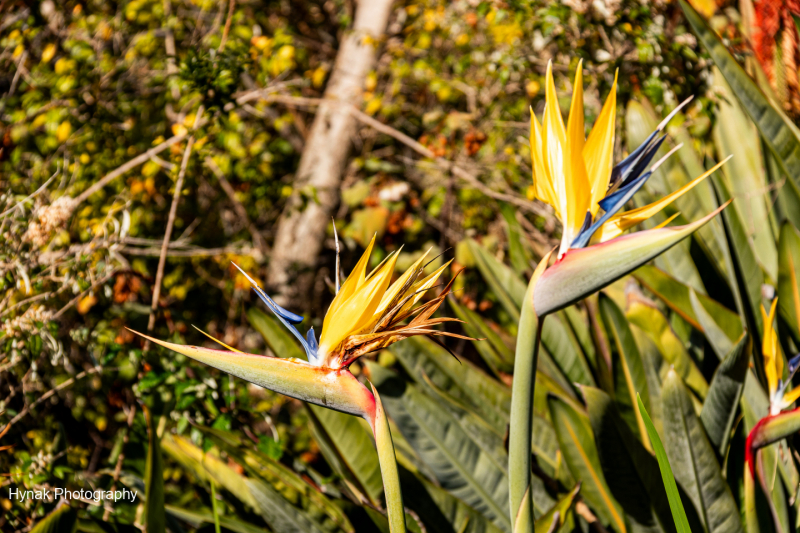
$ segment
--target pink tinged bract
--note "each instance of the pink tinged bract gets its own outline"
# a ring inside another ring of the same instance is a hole
[[[654,258],[697,230],[709,221],[731,202],[728,202],[698,221],[683,226],[653,229],[622,236],[602,243],[583,248],[569,250],[552,266],[543,273],[536,284],[534,295],[534,308],[537,316],[543,316],[564,308],[601,289]]]
[[[304,361],[293,359],[286,359],[239,352],[233,352],[165,342],[131,330],[135,333],[161,346],[265,388],[294,398],[365,418],[372,426],[375,418],[375,399],[372,393],[345,368],[334,369],[310,365]]]

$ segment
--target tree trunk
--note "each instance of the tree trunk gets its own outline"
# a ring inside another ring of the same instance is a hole
[[[377,45],[386,30],[393,0],[361,0],[357,7],[354,25],[343,41],[337,56],[334,68],[324,94],[324,102],[319,106],[298,167],[294,190],[280,219],[268,269],[268,280],[279,303],[288,304],[297,297],[308,294],[313,278],[313,273],[331,215],[339,200],[339,188],[348,160],[352,137],[355,133],[355,121],[347,110],[350,105],[361,107],[364,79],[375,63]]]

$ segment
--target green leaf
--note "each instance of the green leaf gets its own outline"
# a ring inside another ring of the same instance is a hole
[[[640,398],[639,398],[638,405],[645,423],[652,446],[655,452],[664,485],[675,525],[677,533],[691,533],[688,521],[668,458],[657,432]]]
[[[506,345],[495,330],[490,327],[479,314],[457,303],[452,297],[447,299],[457,318],[464,321],[463,327],[468,335],[474,338],[485,338],[487,341],[479,341],[472,343],[485,362],[497,376],[499,372],[510,373],[513,369],[514,354]]]
[[[557,531],[565,522],[567,513],[572,505],[580,489],[580,485],[576,485],[572,490],[549,509],[545,514],[535,521],[534,533],[548,533]],[[516,532],[520,528],[515,528]]]
[[[644,529],[655,531],[670,531],[670,511],[666,495],[658,473],[658,464],[624,421],[610,396],[601,390],[590,387],[583,387],[582,391],[586,402],[588,414],[596,445],[601,467],[606,479],[611,493],[622,507],[635,530]]]
[[[769,102],[767,97],[739,64],[714,32],[690,4],[685,0],[679,0],[680,5],[696,34],[716,65],[722,73],[742,107],[756,125],[771,151],[775,154],[785,174],[796,180],[800,173],[800,143],[795,130],[785,116]]]
[[[636,270],[633,275],[645,287],[665,303],[668,307],[701,332],[706,333],[691,298],[692,288],[675,279],[655,266],[645,265]],[[726,335],[731,342],[735,342],[741,335],[743,331],[741,320],[738,315],[721,304],[705,295],[696,292],[696,298],[714,322]]]
[[[261,310],[254,307],[248,310],[246,315],[250,323],[263,337],[265,341],[275,356],[285,358],[294,358],[305,360],[306,356],[304,351],[298,344],[294,337],[287,331],[287,329],[274,318]]]
[[[77,512],[68,505],[61,505],[37,523],[30,531],[30,533],[74,533],[77,523]]]
[[[164,451],[198,478],[208,482],[213,482],[227,491],[247,506],[260,514],[273,530],[284,532],[311,533],[327,533],[324,529],[303,511],[284,498],[274,487],[260,480],[240,475],[216,456],[211,453],[206,453],[187,440],[177,436],[165,436],[162,442]]]
[[[206,427],[198,426],[199,430],[212,442],[245,469],[248,475],[259,479],[273,488],[285,499],[304,513],[326,531],[338,531],[351,532],[355,530],[342,510],[317,489],[308,483],[291,469],[269,456],[253,448],[251,444],[246,444],[232,433]]]
[[[508,387],[485,373],[468,361],[458,361],[442,347],[437,345],[428,338],[414,337],[392,346],[390,350],[397,358],[406,371],[418,382],[422,382],[427,378],[439,389],[444,391],[461,403],[470,407],[479,414],[499,433],[503,434],[508,423],[511,399],[511,392]]]
[[[662,386],[663,418],[666,451],[671,461],[676,479],[687,494],[701,518],[708,533],[744,532],[739,516],[737,506],[726,480],[723,476],[713,447],[707,438],[703,426],[695,413],[691,397],[677,373],[670,369]]]
[[[502,530],[492,523],[489,519],[446,491],[423,478],[400,468],[401,487],[403,488],[405,505],[416,513],[429,532],[433,531],[445,533],[500,533]]]
[[[532,270],[531,265],[533,261],[531,248],[516,217],[517,208],[513,207],[512,205],[503,203],[500,207],[500,211],[506,223],[506,230],[509,252],[509,260],[514,270],[521,276],[527,272]]]
[[[583,354],[581,345],[567,324],[567,317],[563,311],[550,316],[543,324],[542,337],[541,342],[546,351],[559,368],[559,374],[563,374],[568,380],[564,385],[576,384],[593,386],[595,384],[591,369]],[[547,364],[546,359],[542,364]]]
[[[718,367],[711,382],[700,416],[708,438],[719,457],[725,457],[727,452],[728,444],[736,417],[738,406],[742,393],[749,363],[751,349],[749,336],[744,334]]]
[[[582,496],[603,524],[608,524],[619,533],[626,532],[623,512],[619,504],[612,496],[601,467],[590,424],[587,417],[559,398],[549,397],[550,413],[559,443],[559,447],[574,478],[580,482]]]
[[[183,521],[188,523],[197,529],[204,524],[212,524],[214,520],[213,514],[209,511],[200,512],[170,505],[166,505],[165,510],[170,514]],[[267,533],[266,529],[249,524],[238,519],[223,516],[218,519],[221,526],[234,533]]]
[[[754,364],[759,375],[763,375],[763,365],[761,355],[761,333],[763,329],[762,318],[760,310],[762,286],[764,282],[764,275],[757,262],[751,243],[737,209],[726,209],[723,213],[723,224],[731,253],[732,268],[730,284],[736,298],[738,310],[754,342],[755,351]],[[723,181],[715,179],[713,182],[721,201],[727,201],[732,197]]]
[[[719,157],[724,158],[733,153],[735,158],[721,168],[722,173],[733,196],[742,202],[735,202],[733,207],[739,210],[739,215],[748,233],[751,237],[757,261],[773,280],[777,277],[777,253],[770,212],[772,201],[768,194],[764,162],[761,157],[758,133],[752,123],[739,106],[719,70],[715,69],[712,89],[720,96],[713,133]]]
[[[522,304],[522,299],[526,291],[526,284],[515,272],[495,258],[489,251],[472,239],[468,239],[468,246],[483,277],[504,308],[511,316],[514,321],[518,321]]]
[[[145,522],[147,526],[148,533],[164,533],[166,529],[166,519],[164,511],[164,503],[163,460],[161,452],[160,438],[158,434],[158,425],[155,415],[145,406],[144,413],[147,421],[148,431],[148,446],[145,471],[145,494],[147,499],[145,510]]]
[[[717,323],[713,316],[708,312],[701,302],[698,294],[694,290],[690,290],[690,299],[692,307],[698,320],[702,326],[702,330],[718,359],[722,360],[733,347],[733,342]]]
[[[640,328],[658,348],[665,361],[674,366],[678,373],[701,398],[705,398],[708,390],[708,385],[699,369],[686,350],[682,342],[675,334],[665,316],[656,308],[634,299],[630,304],[626,316],[629,321]]]
[[[627,320],[622,311],[607,295],[601,293],[599,297],[599,309],[612,349],[612,354],[615,358],[612,366],[622,379],[615,385],[615,392],[621,407],[626,408],[621,415],[631,415],[633,419],[632,427],[639,431],[640,439],[647,443],[646,432],[642,418],[635,407],[637,394],[644,394],[646,405],[649,405],[650,394],[642,359]]]
[[[374,445],[371,433],[367,426],[358,418],[310,404],[308,409],[313,431],[312,433],[326,459],[336,473],[348,480],[376,506],[380,505],[383,488],[378,455]]]
[[[786,221],[781,228],[779,244],[779,270],[777,290],[778,298],[778,307],[781,315],[793,333],[796,340],[800,341],[800,232]]]
[[[505,461],[496,461],[494,453],[488,453],[474,437],[462,427],[457,418],[435,400],[426,395],[410,383],[405,382],[394,373],[376,364],[368,364],[372,381],[379,391],[384,405],[405,438],[434,473],[439,484],[455,496],[485,515],[504,531],[511,531],[508,509],[508,481]]]

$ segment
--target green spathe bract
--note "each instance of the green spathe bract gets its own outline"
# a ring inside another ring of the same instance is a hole
[[[540,317],[564,308],[592,294],[639,267],[668,249],[704,225],[728,205],[727,203],[699,220],[683,226],[664,228],[644,231],[616,238],[606,242],[581,249],[571,249],[559,260],[542,274],[537,283],[533,301],[535,312]]]

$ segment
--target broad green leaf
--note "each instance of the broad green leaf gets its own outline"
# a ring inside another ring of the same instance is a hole
[[[265,341],[276,357],[289,358],[306,359],[305,353],[294,338],[287,330],[287,329],[274,318],[261,310],[254,307],[248,310],[246,314],[249,322],[263,337]]]
[[[654,531],[672,531],[669,525],[671,521],[669,506],[664,488],[659,475],[658,464],[624,421],[610,396],[601,390],[590,387],[583,387],[582,391],[584,396],[601,466],[611,493],[622,507],[631,523],[632,529]]]
[[[571,249],[552,266],[545,271],[538,280],[534,296],[534,307],[537,315],[542,316],[561,309],[584,298],[601,289],[661,254],[707,223],[726,205],[700,219],[683,226],[674,226],[630,233],[605,242],[580,249]]]
[[[165,509],[169,515],[170,514],[196,528],[200,527],[204,524],[213,524],[214,517],[210,511],[196,511],[166,504]],[[267,533],[266,529],[252,525],[235,518],[223,516],[219,518],[220,526],[234,533]]]
[[[165,436],[162,441],[164,451],[195,476],[207,482],[213,482],[225,489],[248,507],[259,513],[273,530],[284,532],[311,533],[327,533],[306,514],[284,498],[274,487],[260,480],[240,475],[216,456],[211,453],[206,453],[184,438],[177,436]]]
[[[725,78],[742,107],[756,125],[770,149],[775,155],[785,174],[795,180],[800,176],[800,144],[796,132],[785,115],[773,106],[766,96],[740,65],[715,33],[686,0],[679,0],[683,11],[699,39]]]
[[[504,433],[509,419],[511,392],[508,387],[485,373],[468,361],[458,361],[442,347],[428,339],[415,337],[393,345],[390,350],[398,359],[407,372],[419,382],[423,382],[426,376],[439,389],[444,391],[461,403],[470,407],[477,412],[499,433]]]
[[[513,270],[499,261],[487,250],[474,240],[468,239],[469,248],[484,279],[490,287],[495,295],[514,321],[518,321],[522,304],[522,299],[526,291],[526,284]]]
[[[636,270],[633,274],[640,283],[665,303],[672,311],[676,313],[698,330],[705,333],[703,325],[697,315],[691,299],[691,288],[675,279],[655,266],[645,265]],[[726,335],[734,343],[741,335],[743,330],[741,320],[738,315],[721,304],[701,293],[696,293],[697,300],[701,303],[705,311],[713,318],[714,322]]]
[[[35,525],[30,531],[32,533],[74,533],[77,523],[77,512],[68,505],[62,505],[53,511],[38,522]]]
[[[145,492],[146,498],[145,517],[148,533],[164,533],[166,529],[166,520],[164,512],[164,498],[163,461],[161,450],[161,440],[158,434],[158,422],[151,410],[145,407],[144,411],[148,428],[148,446],[145,470]]]
[[[516,217],[517,209],[509,204],[501,204],[500,211],[506,222],[506,233],[508,242],[509,258],[511,264],[513,268],[519,275],[523,275],[527,272],[532,270],[533,259],[531,250],[523,231]]]
[[[800,226],[800,185],[793,180],[787,178],[783,173],[781,168],[774,155],[766,148],[765,153],[767,163],[768,175],[771,187],[777,190],[777,194],[776,215],[779,220],[789,220],[796,228]]]
[[[731,253],[732,273],[733,278],[729,281],[737,301],[738,310],[754,342],[755,352],[758,356],[754,358],[755,367],[759,375],[763,375],[763,368],[761,354],[761,336],[763,329],[762,317],[760,311],[762,286],[765,280],[763,273],[757,262],[750,240],[737,209],[728,209],[723,212],[722,220]],[[713,182],[721,201],[728,201],[731,197],[729,191],[723,180],[715,179]]]
[[[534,530],[535,533],[548,533],[557,531],[565,522],[567,513],[572,505],[580,489],[580,485],[576,485],[569,493],[562,498],[554,505],[542,516],[535,521]]]
[[[559,398],[549,397],[551,416],[558,440],[560,449],[574,478],[581,483],[581,493],[583,498],[603,523],[619,533],[627,532],[622,509],[611,493],[601,467],[590,424],[586,415],[578,411]]]
[[[446,491],[423,478],[412,474],[400,468],[400,480],[404,495],[405,505],[416,513],[429,532],[433,531],[447,533],[499,533],[503,530],[495,525],[483,515]]]
[[[713,447],[707,438],[702,424],[696,415],[691,397],[677,373],[671,370],[664,381],[662,391],[662,408],[665,440],[664,444],[676,479],[681,485],[694,505],[708,533],[725,533],[744,532],[738,513],[737,506],[726,480],[723,476]]]
[[[737,410],[742,393],[749,363],[751,348],[748,335],[744,334],[719,365],[713,377],[700,415],[703,426],[710,442],[719,457],[726,457],[728,444],[736,417]]]
[[[474,342],[474,346],[485,362],[497,376],[499,372],[510,373],[513,369],[514,354],[503,341],[497,332],[488,325],[480,315],[457,303],[454,297],[447,299],[457,318],[464,321],[462,325],[468,335],[474,338],[483,338],[487,340]]]
[[[674,522],[677,533],[691,533],[688,520],[681,499],[670,465],[667,455],[657,432],[640,398],[638,406],[642,413],[651,443],[655,453],[668,499]]]
[[[627,320],[622,311],[609,297],[601,293],[599,299],[599,309],[612,350],[612,355],[616,356],[613,367],[615,371],[622,379],[615,384],[615,393],[621,407],[626,409],[620,413],[624,417],[633,418],[632,427],[639,431],[641,441],[647,444],[646,431],[643,421],[636,407],[636,394],[644,394],[645,406],[649,405],[650,396],[645,371],[642,363],[642,359]]]
[[[712,349],[717,358],[722,360],[725,356],[733,347],[734,343],[717,323],[712,315],[706,310],[695,291],[691,289],[690,298],[692,308],[699,322],[702,326],[702,330]]]
[[[777,278],[777,252],[770,213],[771,199],[767,194],[767,182],[764,172],[764,163],[761,156],[758,133],[752,123],[739,106],[718,69],[714,69],[713,88],[720,96],[713,133],[719,158],[723,158],[734,153],[734,160],[722,167],[722,173],[733,196],[741,200],[734,203],[747,232],[752,238],[756,259],[772,280]]]
[[[354,485],[356,489],[369,499],[375,505],[380,505],[383,487],[377,451],[369,430],[358,418],[321,407],[309,404],[308,409],[313,429],[312,433],[326,459],[335,471]]]
[[[555,431],[550,422],[543,417],[538,415],[534,415],[532,426],[532,452],[536,457],[538,465],[543,470],[546,475],[559,481],[565,486],[570,486],[575,483],[568,469],[564,463],[563,456],[559,450],[558,443]]]
[[[780,314],[793,332],[795,339],[800,340],[800,232],[786,221],[781,228],[779,244],[779,270],[777,291],[778,295],[778,305]]]
[[[403,435],[422,459],[433,471],[439,484],[455,496],[485,515],[504,531],[511,531],[511,525],[508,513],[508,493],[507,462],[495,460],[494,454],[487,453],[473,437],[447,409],[443,409],[441,403],[424,394],[412,384],[405,382],[394,373],[375,364],[368,364],[372,381],[380,392],[383,404]]]
[[[569,384],[576,384],[593,386],[595,384],[591,369],[583,354],[583,350],[579,342],[568,325],[566,316],[563,312],[559,312],[547,318],[543,325],[541,342],[546,351],[559,368],[559,374],[563,374],[567,379]],[[547,364],[546,359],[542,364]]]
[[[666,362],[674,366],[676,371],[701,398],[706,397],[708,385],[699,369],[689,355],[684,346],[672,330],[665,316],[657,309],[635,299],[630,303],[626,316],[629,321],[639,327],[652,341],[658,348]]]
[[[342,510],[317,489],[308,483],[292,470],[274,459],[246,444],[232,433],[205,427],[197,427],[207,438],[245,469],[250,476],[257,478],[273,487],[285,499],[304,513],[326,531],[336,531],[353,532],[353,527]]]

